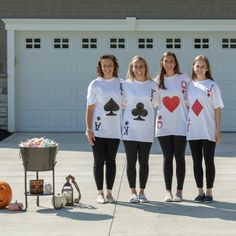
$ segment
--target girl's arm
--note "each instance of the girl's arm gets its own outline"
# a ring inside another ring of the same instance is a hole
[[[221,141],[221,109],[220,107],[216,109],[215,110],[215,121],[216,125],[215,138],[217,144],[219,144]]]
[[[95,138],[92,128],[92,123],[93,113],[95,106],[95,104],[91,104],[93,105],[88,105],[86,111],[86,133],[88,141],[90,145],[94,145]]]

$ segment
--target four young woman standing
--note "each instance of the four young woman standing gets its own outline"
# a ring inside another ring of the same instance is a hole
[[[86,122],[88,141],[92,147],[94,158],[94,176],[98,192],[98,203],[115,202],[111,192],[115,178],[116,170],[115,160],[120,140],[123,139],[127,161],[127,175],[131,192],[130,203],[148,202],[144,191],[146,186],[149,170],[148,162],[154,134],[154,121],[155,107],[158,106],[155,135],[160,143],[163,154],[163,168],[166,191],[165,201],[183,201],[182,193],[185,175],[185,158],[186,140],[189,140],[194,166],[194,175],[198,189],[198,195],[194,200],[198,202],[209,202],[213,200],[212,191],[215,174],[214,158],[215,144],[220,142],[221,110],[223,104],[219,88],[212,78],[209,62],[205,56],[199,56],[194,59],[192,70],[192,79],[191,83],[187,75],[180,72],[178,61],[175,54],[171,52],[167,52],[161,57],[160,70],[155,83],[151,78],[147,63],[143,57],[136,56],[130,61],[126,82],[118,78],[118,66],[117,59],[112,55],[104,55],[98,60],[97,70],[98,78],[91,82],[88,88]],[[173,163],[174,156],[176,163],[176,171],[177,183],[175,196],[172,192]],[[202,160],[204,156],[206,167],[206,195],[203,189],[203,177]],[[107,192],[104,196],[103,185],[103,170],[106,164],[106,178]],[[136,188],[136,165],[138,159],[139,165],[139,192]]]

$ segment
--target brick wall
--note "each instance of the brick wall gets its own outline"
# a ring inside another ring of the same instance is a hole
[[[4,74],[0,74],[0,129],[7,129],[7,82],[6,75]]]

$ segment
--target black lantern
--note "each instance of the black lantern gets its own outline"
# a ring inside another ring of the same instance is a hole
[[[66,206],[70,206],[74,205],[73,200],[73,188],[69,181],[69,179],[64,185],[62,189],[62,195],[64,195],[66,199]]]

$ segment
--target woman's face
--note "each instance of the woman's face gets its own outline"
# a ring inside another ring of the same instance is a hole
[[[175,58],[173,56],[169,55],[165,57],[164,57],[162,61],[163,66],[166,72],[166,74],[170,73],[174,73],[174,70],[176,65]]]
[[[208,70],[206,62],[202,60],[199,60],[195,62],[193,66],[193,70],[197,76],[198,77],[205,77],[206,73]]]
[[[142,60],[138,60],[134,62],[133,62],[132,66],[132,70],[135,76],[135,80],[136,79],[140,81],[144,81],[145,79],[145,74],[146,70],[144,62]]]
[[[114,64],[112,60],[108,58],[106,59],[101,60],[101,66],[104,76],[102,76],[106,79],[111,79],[113,76],[114,68]]]

